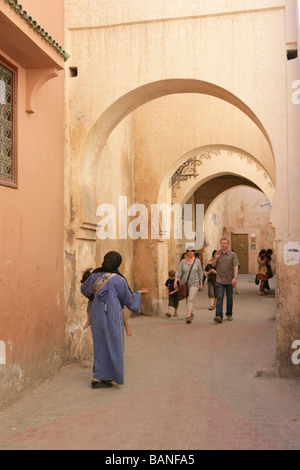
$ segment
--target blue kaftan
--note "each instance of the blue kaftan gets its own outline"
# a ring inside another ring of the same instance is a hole
[[[123,317],[122,304],[135,313],[139,313],[141,296],[140,292],[131,293],[125,280],[122,276],[116,275],[110,279],[98,293],[93,300],[90,309],[90,319],[92,332],[94,351],[94,378],[101,380],[112,380],[119,384],[124,384],[124,322]],[[105,273],[99,272],[91,275],[81,286],[81,293],[88,298],[92,296],[94,282],[101,276],[105,275]]]

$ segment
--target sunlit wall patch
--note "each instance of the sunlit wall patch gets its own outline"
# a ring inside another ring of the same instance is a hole
[[[0,365],[5,365],[6,363],[6,347],[5,342],[0,340]]]

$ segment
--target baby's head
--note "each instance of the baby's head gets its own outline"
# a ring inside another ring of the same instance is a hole
[[[90,276],[92,272],[92,268],[87,269],[85,272],[84,272],[82,276],[81,283],[85,282],[86,279]]]

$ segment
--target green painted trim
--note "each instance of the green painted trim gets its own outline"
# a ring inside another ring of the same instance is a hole
[[[23,9],[22,5],[19,4],[17,0],[5,0],[6,3],[18,14],[47,42],[51,47],[63,57],[66,62],[71,56],[65,51],[63,49],[42,27]]]

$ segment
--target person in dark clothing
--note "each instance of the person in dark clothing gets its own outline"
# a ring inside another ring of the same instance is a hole
[[[214,256],[216,252],[216,250],[214,250],[212,254],[212,259],[211,257],[210,263],[207,264],[204,271],[207,279],[208,285],[208,294],[210,305],[209,310],[214,310],[214,309],[216,305],[217,298],[216,289],[216,271],[214,267],[212,266],[211,262],[214,258]]]
[[[164,314],[169,317],[173,316],[172,315],[172,308],[174,308],[174,317],[178,317],[178,303],[179,305],[178,296],[178,286],[175,290],[174,284],[175,278],[175,272],[176,271],[173,270],[169,271],[169,277],[165,283],[166,293],[168,296],[168,313]]]
[[[122,308],[125,306],[134,313],[138,314],[140,310],[141,295],[145,294],[149,291],[145,288],[132,293],[124,276],[120,273],[118,269],[122,262],[122,257],[118,252],[110,251],[104,257],[103,262],[101,267],[96,269],[81,285],[81,291],[83,295],[89,299],[93,298],[90,309],[90,320],[92,332],[94,351],[94,357],[93,378],[91,384],[92,388],[107,388],[112,387],[112,380],[121,386],[124,382],[124,314]]]

